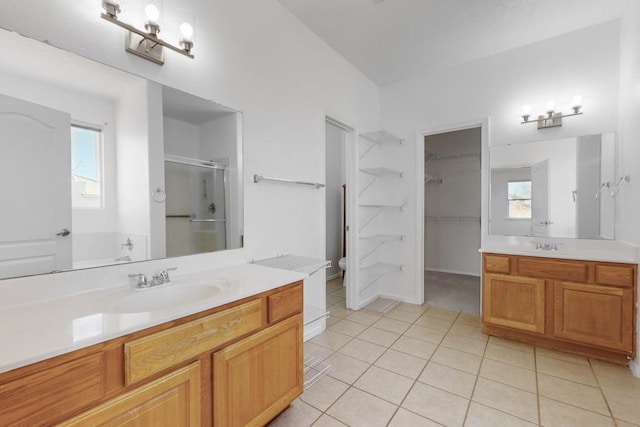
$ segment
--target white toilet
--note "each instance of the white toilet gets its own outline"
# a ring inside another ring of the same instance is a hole
[[[345,271],[343,282],[343,287],[346,287],[347,285],[347,281],[346,268],[347,262],[346,257],[341,257],[338,263],[338,264],[340,268],[344,271]]]

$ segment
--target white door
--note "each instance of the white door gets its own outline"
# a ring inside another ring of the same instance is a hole
[[[72,268],[71,238],[65,230],[71,230],[70,133],[70,118],[69,114],[0,94],[0,278],[42,273]]]
[[[552,223],[549,219],[548,206],[548,161],[544,160],[531,166],[531,178],[532,182],[531,186],[532,190],[531,197],[532,214],[531,225],[531,232],[532,236],[537,236],[544,237],[549,236],[549,230]]]

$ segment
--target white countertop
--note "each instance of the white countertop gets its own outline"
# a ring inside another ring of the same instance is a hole
[[[239,264],[186,275],[173,274],[171,286],[179,286],[201,281],[217,280],[225,283],[223,290],[214,296],[189,303],[176,302],[172,307],[150,312],[120,313],[115,310],[115,305],[124,298],[142,292],[153,292],[157,289],[137,290],[129,284],[119,287],[102,287],[85,289],[31,302],[0,306],[0,373],[121,336],[172,320],[219,306],[306,278],[305,274],[248,264]]]
[[[491,235],[486,238],[480,251],[487,253],[497,253],[528,256],[585,260],[609,262],[630,263],[637,264],[639,259],[639,251],[637,246],[613,240],[598,240],[526,237],[512,236],[499,236]],[[535,249],[535,242],[557,244],[557,250],[549,250]]]

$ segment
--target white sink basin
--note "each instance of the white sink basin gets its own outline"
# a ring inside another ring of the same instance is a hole
[[[154,289],[153,288],[140,291],[119,300],[114,306],[115,311],[122,313],[130,313],[151,312],[184,305],[196,303],[201,300],[211,298],[219,293],[227,287],[221,284],[205,283],[196,283],[194,284],[171,284]]]

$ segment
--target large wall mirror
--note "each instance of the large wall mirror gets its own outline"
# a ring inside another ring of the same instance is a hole
[[[241,113],[208,100],[162,85],[4,30],[0,30],[0,251],[0,278],[7,278],[239,248],[242,244],[243,225]]]
[[[599,239],[614,239],[614,200],[612,192],[615,181],[615,136],[612,132],[564,139],[490,147],[490,234],[499,235]]]

